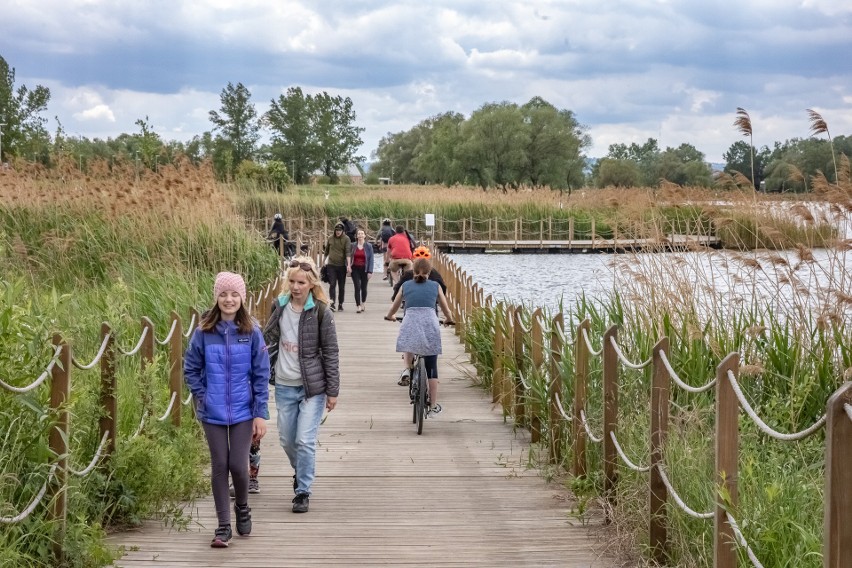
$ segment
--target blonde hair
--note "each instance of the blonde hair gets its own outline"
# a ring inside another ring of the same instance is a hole
[[[319,271],[315,263],[312,258],[305,256],[298,256],[291,259],[290,264],[298,263],[297,267],[288,265],[280,282],[278,294],[287,294],[290,290],[290,277],[297,271],[303,271],[305,274],[311,287],[311,292],[315,300],[328,304],[329,300],[327,295],[321,284],[319,277]],[[312,270],[303,270],[302,264],[309,264]]]

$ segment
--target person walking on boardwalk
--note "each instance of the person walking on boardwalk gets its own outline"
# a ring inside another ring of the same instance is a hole
[[[351,271],[351,257],[352,243],[344,233],[344,224],[339,222],[335,226],[333,233],[329,238],[325,246],[324,253],[328,276],[330,305],[331,311],[335,311],[335,302],[339,295],[339,303],[337,309],[343,310],[346,275]]]
[[[246,309],[246,286],[240,274],[221,272],[216,277],[213,290],[214,306],[203,314],[186,351],[184,362],[184,379],[196,403],[196,413],[205,433],[211,457],[211,482],[218,523],[211,546],[218,548],[227,547],[232,537],[228,489],[229,473],[234,485],[236,528],[239,535],[250,535],[252,527],[251,511],[248,505],[249,451],[252,441],[258,442],[265,435],[268,410],[270,363],[265,342],[260,329]]]
[[[267,236],[267,240],[280,256],[293,256],[295,245],[289,241],[289,234],[283,222],[282,216],[279,212],[274,215],[273,223]]]
[[[391,224],[391,220],[389,218],[385,218],[382,222],[379,234],[377,236],[376,243],[378,248],[377,252],[383,252],[384,268],[384,275],[383,280],[387,280],[390,276],[389,263],[390,261],[388,251],[388,241],[395,233],[395,231]]]
[[[280,442],[294,470],[294,496],[292,510],[295,514],[308,512],[312,484],[315,478],[317,436],[324,409],[331,411],[336,407],[339,390],[339,352],[334,318],[326,307],[327,299],[319,280],[318,271],[309,257],[297,257],[291,261],[285,276],[282,295],[277,298],[273,311],[263,331],[268,348],[275,381],[275,398]]]
[[[356,242],[353,248],[351,273],[355,295],[356,313],[364,312],[367,296],[367,284],[373,273],[374,254],[372,245],[366,241],[366,235],[364,229],[359,229],[356,234]]]
[[[440,328],[435,306],[439,305],[445,317],[445,325],[453,324],[450,309],[443,292],[437,283],[427,278],[432,268],[430,260],[425,258],[418,258],[414,263],[414,279],[404,284],[384,319],[395,322],[394,316],[405,300],[405,310],[396,345],[396,351],[404,353],[405,362],[410,374],[413,363],[414,354],[420,355],[424,360],[428,381],[430,407],[428,417],[433,418],[442,412],[442,408],[438,401],[438,381],[437,358],[442,352]],[[401,379],[399,384],[405,385],[409,384]]]

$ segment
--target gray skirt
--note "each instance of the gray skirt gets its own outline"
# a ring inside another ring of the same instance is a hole
[[[422,356],[437,355],[442,354],[442,348],[439,321],[434,308],[418,307],[407,308],[401,324],[396,346],[396,352],[408,352]]]

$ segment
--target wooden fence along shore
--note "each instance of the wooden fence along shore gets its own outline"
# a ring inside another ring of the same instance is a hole
[[[579,322],[575,333],[566,335],[562,314],[544,322],[539,309],[526,325],[518,307],[494,304],[471,278],[439,253],[435,261],[448,286],[450,303],[457,322],[456,332],[464,339],[465,328],[475,310],[492,309],[495,346],[493,359],[492,400],[503,405],[504,412],[530,431],[532,441],[547,444],[552,462],[559,464],[564,432],[569,432],[573,475],[584,476],[589,470],[585,452],[588,444],[602,444],[605,498],[614,501],[619,466],[648,473],[649,549],[656,560],[664,563],[667,557],[666,503],[671,503],[697,519],[714,520],[714,565],[719,568],[737,567],[738,550],[744,550],[754,566],[761,566],[738,527],[742,521],[731,514],[738,504],[738,422],[742,410],[767,435],[780,440],[798,440],[826,428],[824,529],[824,566],[829,568],[852,567],[852,435],[852,383],[846,383],[827,400],[825,415],[804,431],[790,434],[777,432],[762,421],[749,404],[739,388],[739,355],[733,352],[719,362],[714,380],[695,388],[679,377],[668,358],[668,339],[661,339],[644,362],[628,361],[618,344],[618,327],[610,327],[601,339],[590,336],[589,321]],[[155,409],[151,401],[143,401],[144,410],[134,437],[140,434],[151,417],[180,426],[182,407],[190,408],[191,398],[182,399],[184,340],[190,336],[199,318],[193,309],[186,327],[177,313],[171,313],[172,324],[164,339],[158,339],[150,319],[142,318],[140,338],[128,352],[118,347],[108,324],[102,325],[100,350],[91,362],[82,365],[75,357],[67,337],[53,336],[54,356],[41,376],[27,387],[15,387],[0,380],[0,388],[20,394],[34,390],[50,378],[51,408],[58,420],[49,437],[50,450],[58,457],[41,489],[20,513],[0,518],[0,523],[17,523],[38,511],[57,523],[59,533],[54,541],[54,554],[61,560],[68,475],[86,476],[115,449],[117,414],[115,364],[116,356],[139,356],[141,369],[152,362],[157,344],[167,350],[169,361],[169,403],[166,409]],[[712,511],[695,511],[682,501],[666,475],[665,454],[672,384],[693,394],[716,389],[715,466],[717,487],[729,495],[726,504],[720,498]],[[72,369],[90,370],[100,364],[102,417],[98,426],[100,443],[92,461],[80,471],[69,466],[70,421],[63,404],[69,399]],[[651,449],[650,464],[638,465],[628,458],[618,440],[619,366],[635,369],[652,368],[649,444]],[[587,418],[587,381],[590,357],[600,357],[603,370],[603,433],[594,434]],[[535,407],[524,377],[534,369],[548,376],[548,406]],[[249,306],[262,321],[268,313],[278,283],[274,282],[250,297]],[[566,349],[574,349],[573,401],[563,399],[561,361]],[[44,498],[51,504],[48,511],[38,510]]]
[[[763,567],[747,543],[732,512],[738,507],[739,421],[741,410],[766,436],[783,441],[802,440],[825,427],[824,567],[829,568],[852,567],[852,387],[852,382],[846,382],[826,401],[826,413],[811,426],[797,433],[781,433],[771,428],[758,416],[739,388],[739,353],[731,353],[718,364],[715,378],[696,388],[680,378],[668,359],[669,339],[660,339],[647,359],[638,363],[627,359],[618,344],[618,326],[611,326],[600,339],[590,337],[590,320],[579,322],[572,342],[566,335],[562,313],[545,322],[540,307],[525,326],[521,318],[522,308],[493,302],[455,263],[438,255],[439,270],[447,284],[457,316],[457,333],[464,334],[465,323],[474,309],[491,309],[495,342],[492,364],[492,401],[503,404],[504,412],[530,431],[533,442],[547,443],[552,463],[560,463],[564,432],[569,432],[572,451],[572,475],[580,477],[588,474],[587,443],[603,445],[604,498],[614,504],[619,466],[648,474],[649,549],[654,560],[664,565],[667,560],[667,522],[666,503],[671,502],[690,516],[714,522],[714,568],[738,567],[738,549],[743,549],[754,567]],[[716,390],[715,454],[715,495],[727,494],[727,504],[719,497],[713,510],[702,512],[693,510],[682,500],[666,475],[665,443],[669,433],[669,410],[672,384],[692,394]],[[619,366],[635,369],[652,368],[649,444],[650,463],[637,466],[625,453],[618,439]],[[590,356],[601,358],[603,373],[603,433],[594,434],[586,417]],[[548,407],[536,407],[524,377],[534,371],[546,373]],[[561,361],[566,348],[574,349],[573,401],[563,400]]]

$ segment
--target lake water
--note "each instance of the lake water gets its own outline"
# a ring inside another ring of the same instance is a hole
[[[852,256],[818,249],[811,252],[814,261],[802,262],[795,251],[776,253],[757,252],[744,254],[727,251],[676,253],[612,254],[569,254],[547,255],[525,254],[456,254],[447,256],[495,299],[556,309],[561,302],[568,307],[584,294],[589,298],[601,298],[616,290],[637,302],[649,294],[662,292],[684,305],[696,304],[715,311],[754,303],[777,313],[801,312],[804,307],[813,314],[836,308],[838,293],[852,298]],[[844,309],[846,316],[850,317],[850,309]]]

